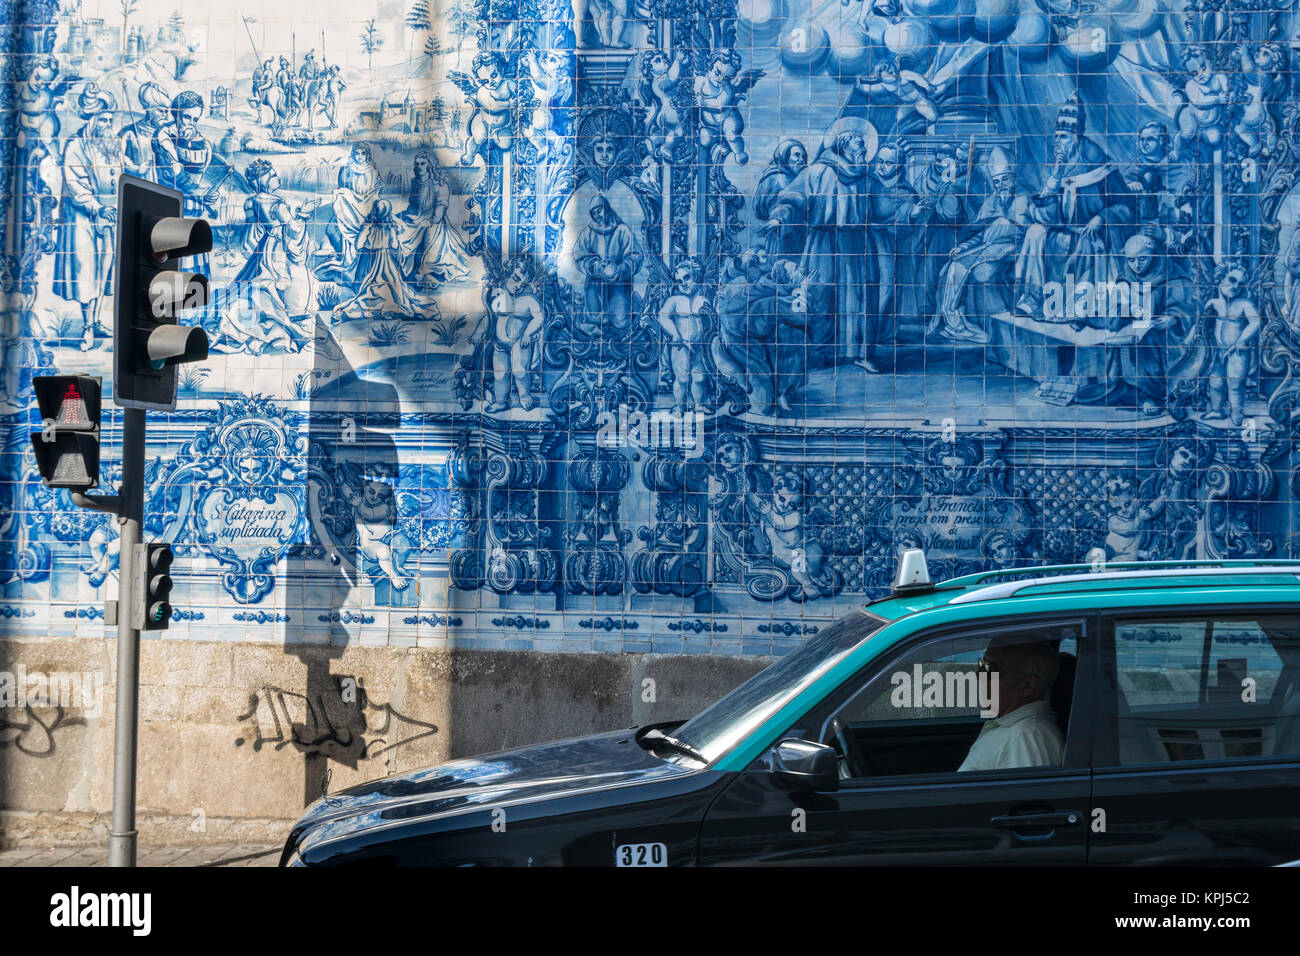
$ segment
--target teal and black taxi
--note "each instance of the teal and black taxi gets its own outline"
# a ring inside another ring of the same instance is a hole
[[[323,797],[294,826],[281,861],[289,865],[571,865],[594,866],[739,865],[1272,865],[1300,859],[1300,561],[1175,562],[1066,566],[996,571],[933,583],[920,551],[904,553],[890,594],[840,619],[690,720],[534,746],[402,774]]]

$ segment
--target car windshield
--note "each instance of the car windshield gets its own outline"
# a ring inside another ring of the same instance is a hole
[[[710,762],[723,754],[779,710],[842,659],[855,647],[886,623],[883,619],[859,609],[828,626],[805,644],[782,658],[730,692],[704,711],[672,732],[674,737],[696,749]]]

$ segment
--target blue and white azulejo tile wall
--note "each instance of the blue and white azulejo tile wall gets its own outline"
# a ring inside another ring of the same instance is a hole
[[[55,369],[110,376],[115,182],[124,171],[176,186],[215,229],[215,250],[196,264],[211,278],[210,361],[184,370],[178,411],[150,417],[146,537],[175,542],[178,616],[168,638],[736,654],[782,653],[887,584],[898,548],[923,544],[936,574],[1046,562],[1296,555],[1297,362],[1300,358],[1299,14],[1276,0],[307,0],[215,4],[181,0],[0,0],[4,347],[0,473],[0,619],[9,634],[99,635],[118,572],[116,525],[40,485],[25,437],[37,419],[29,378]],[[107,414],[103,484],[116,482],[120,413]]]

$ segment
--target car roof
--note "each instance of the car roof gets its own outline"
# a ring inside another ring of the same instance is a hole
[[[1232,600],[1251,601],[1258,589],[1270,589],[1266,597],[1275,597],[1277,587],[1296,587],[1296,599],[1300,601],[1300,560],[1237,559],[1214,561],[1170,561],[1061,565],[1008,569],[970,574],[914,589],[900,589],[867,605],[871,613],[892,621],[937,607],[980,604],[985,611],[990,601],[1011,613],[1029,609],[1036,599],[1058,595],[1090,593],[1102,600],[1107,593],[1129,596],[1146,591],[1161,598],[1162,605],[1176,596],[1194,604],[1213,593],[1214,601]]]

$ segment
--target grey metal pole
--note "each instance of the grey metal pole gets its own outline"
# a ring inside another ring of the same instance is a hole
[[[140,541],[143,512],[146,412],[141,409],[123,409],[124,417],[120,524],[118,630],[114,764],[114,795],[109,847],[109,865],[115,867],[133,867],[136,863],[137,832],[135,828],[136,795],[139,635],[135,613],[136,605],[144,596],[137,594],[136,555]]]

